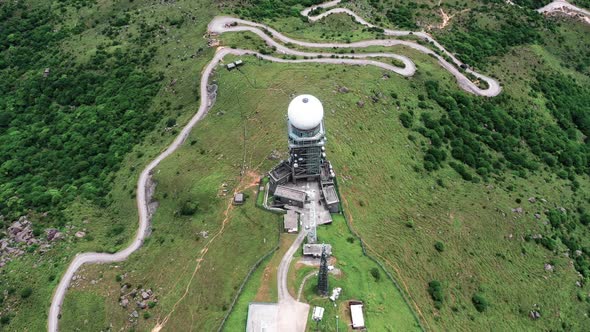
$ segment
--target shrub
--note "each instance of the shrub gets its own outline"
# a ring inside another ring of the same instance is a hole
[[[180,212],[180,214],[186,216],[190,216],[195,214],[198,208],[197,202],[185,201],[181,207]]]
[[[375,281],[379,281],[381,277],[379,269],[375,267],[372,267],[370,271],[371,274],[375,280]]]
[[[20,294],[21,298],[25,299],[31,296],[33,291],[31,287],[27,287],[22,290],[21,290]]]
[[[0,318],[0,324],[3,325],[7,325],[9,324],[11,319],[10,320],[10,316],[5,315]]]
[[[483,296],[481,293],[475,293],[472,297],[472,302],[478,312],[484,312],[487,308],[489,305],[487,301]]]
[[[428,283],[428,292],[434,302],[435,308],[440,309],[444,300],[444,296],[442,290],[442,286],[440,282],[436,280],[434,280]]]
[[[405,128],[409,128],[412,127],[413,119],[413,118],[409,113],[403,112],[405,113],[400,113],[399,118],[401,123]]]
[[[117,282],[121,282],[123,278],[122,277],[119,273],[117,276],[116,274],[116,278],[115,278]]]
[[[143,317],[144,319],[148,319],[152,316],[151,315],[150,313],[146,311],[146,312],[143,313]]]
[[[435,249],[439,252],[443,252],[444,250],[444,244],[442,242],[438,241],[434,244]]]
[[[354,237],[350,236],[347,238],[347,242],[352,243],[354,243]]]

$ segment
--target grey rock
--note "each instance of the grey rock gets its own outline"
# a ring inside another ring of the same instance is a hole
[[[539,213],[535,213],[534,216],[536,219],[541,219],[541,215]]]
[[[143,300],[145,300],[149,299],[150,295],[146,292],[145,291],[141,293],[141,296]]]
[[[523,208],[521,207],[516,207],[518,208],[514,208],[513,207],[512,212],[517,213],[521,213],[523,212]]]
[[[135,309],[131,314],[132,317],[137,318],[139,317],[139,315],[137,311]]]
[[[120,305],[125,308],[128,306],[129,302],[130,301],[126,298],[124,298],[120,301]]]
[[[531,203],[535,203],[536,202],[536,198],[535,197],[532,197],[528,198],[528,201]]]
[[[340,87],[338,91],[341,93],[348,93],[349,91],[349,89],[347,87],[343,86],[341,87]]]
[[[530,312],[529,316],[533,319],[537,319],[541,317],[540,312],[535,310],[534,310]]]
[[[548,263],[547,262],[544,266],[545,271],[551,272],[554,271],[554,266]]]
[[[75,233],[75,237],[80,238],[81,238],[85,237],[86,233],[82,231],[79,231]]]

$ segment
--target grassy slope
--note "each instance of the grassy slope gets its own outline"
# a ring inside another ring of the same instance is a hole
[[[537,194],[547,198],[550,204],[566,206],[570,194],[557,179],[545,185],[542,175],[528,181],[514,180],[518,193],[510,193],[495,186],[488,195],[484,185],[464,184],[450,169],[443,170],[436,176],[445,179],[446,188],[436,187],[433,177],[415,173],[411,168],[421,160],[420,149],[406,139],[408,132],[398,124],[394,106],[367,105],[365,109],[358,110],[353,103],[371,93],[373,89],[392,89],[405,99],[402,107],[415,107],[423,75],[407,80],[395,77],[387,81],[380,81],[378,70],[347,69],[347,73],[341,71],[344,67],[325,67],[310,78],[301,78],[312,65],[298,67],[297,79],[315,83],[306,90],[290,80],[295,67],[267,65],[249,78],[259,93],[266,92],[264,103],[279,105],[277,98],[288,100],[288,94],[312,90],[324,100],[329,113],[331,106],[336,112],[327,118],[332,148],[331,157],[341,174],[352,178],[342,183],[343,195],[350,198],[350,210],[356,226],[384,259],[400,266],[399,280],[407,283],[411,295],[422,309],[430,327],[444,329],[463,326],[467,329],[494,321],[506,329],[548,326],[558,327],[559,319],[553,318],[559,309],[563,318],[573,317],[582,326],[588,323],[581,315],[585,305],[575,306],[574,274],[564,258],[555,256],[532,244],[519,242],[524,230],[540,227],[529,215],[513,221],[492,210],[497,207],[505,211],[514,206],[514,198]],[[173,136],[169,133],[159,132],[151,136],[137,151],[147,151],[140,157],[132,153],[118,175],[113,194],[116,202],[111,211],[104,212],[85,207],[78,223],[91,215],[97,220],[125,221],[126,229],[122,236],[131,235],[134,230],[134,201],[128,192],[134,187],[138,170]],[[165,76],[179,79],[176,96],[162,90],[160,98],[184,106],[168,112],[178,115],[178,123],[184,123],[196,106],[194,98],[195,76],[212,53],[203,54],[194,60],[182,61],[176,57],[183,52],[170,47],[161,46],[157,67],[161,68],[171,61]],[[55,282],[47,284],[44,280],[52,270],[58,273],[71,256],[62,256],[48,262],[41,262],[48,270],[37,268],[32,274],[27,267],[40,259],[25,260],[12,266],[15,278],[28,276],[31,282],[49,286],[33,295],[13,320],[10,328],[35,330],[44,327],[44,306],[36,303],[47,303]],[[434,278],[441,280],[449,297],[440,313],[432,310],[425,283]],[[493,305],[485,315],[477,314],[469,302],[472,291],[480,286]],[[146,262],[140,263],[139,257],[123,265],[122,272],[140,266],[144,271],[161,268],[161,261],[152,261],[153,253],[163,249],[145,248]],[[94,276],[99,271],[105,276],[99,290],[109,289],[114,295],[118,290],[112,267],[92,267],[86,271]],[[284,148],[283,144],[263,137],[255,146],[263,151],[257,158],[251,158],[252,165],[260,163],[272,148]],[[116,304],[116,296],[110,296],[103,299],[112,319],[106,320],[123,324],[126,316]],[[197,20],[197,25],[202,28],[183,29],[179,37],[182,41],[204,43],[200,37],[206,21]],[[99,309],[98,299],[73,292],[66,299],[66,308],[75,308],[73,304],[90,302]],[[180,291],[167,289],[161,307],[156,307],[155,315],[165,313]],[[538,322],[528,320],[527,315],[533,302],[542,304],[544,319]],[[347,95],[332,95],[335,77],[339,83],[357,89]],[[438,67],[424,59],[419,67],[436,77],[440,75]],[[542,264],[550,260],[557,262],[557,273],[546,275],[542,270]],[[448,249],[442,254],[436,254],[432,246],[435,240],[442,240]],[[242,95],[240,101],[245,109],[257,110],[255,102]],[[285,82],[276,81],[269,85],[262,84],[278,72],[289,79]],[[150,277],[140,278],[137,274],[129,277],[132,283],[148,284]],[[410,218],[415,221],[416,227],[409,230],[402,222]],[[236,84],[230,95],[247,83],[230,81],[226,85]],[[167,217],[161,209],[156,218],[168,219],[174,208],[170,206]],[[170,238],[182,230],[171,228],[163,230]],[[64,313],[64,328],[76,325]],[[347,133],[342,128],[354,129],[361,122],[364,130]],[[277,107],[273,121],[280,121],[284,113]],[[186,281],[186,273],[176,272],[176,279]],[[211,209],[221,210],[226,206],[218,201]],[[387,174],[370,179],[367,174],[382,174],[385,169]],[[211,315],[219,318],[222,310],[216,308]],[[109,231],[105,226],[100,226],[99,235]],[[374,191],[389,193],[376,198]],[[158,192],[168,180],[162,178]],[[176,241],[167,251],[178,249]],[[353,82],[363,81],[362,86],[354,87]],[[109,238],[104,242],[107,247],[113,245]],[[527,253],[523,258],[520,253],[524,246]],[[536,296],[553,290],[550,296]],[[330,72],[338,74],[326,81]],[[162,207],[172,203],[162,199]],[[270,134],[280,138],[284,132]],[[503,237],[513,233],[512,241]],[[454,83],[446,74],[444,80]],[[148,321],[144,326],[152,326],[154,322]],[[70,245],[76,252],[79,245]],[[223,102],[224,95],[220,94],[219,102]],[[368,161],[359,162],[361,155]],[[96,316],[86,311],[90,319]],[[205,326],[215,326],[211,320]],[[168,325],[177,324],[173,318]],[[88,248],[97,248],[91,242]],[[270,167],[268,163],[259,170]],[[256,101],[262,101],[258,93]],[[358,155],[352,158],[352,150]],[[205,185],[213,186],[212,180]],[[383,121],[375,123],[377,117]]]

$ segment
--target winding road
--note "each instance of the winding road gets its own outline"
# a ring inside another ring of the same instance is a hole
[[[200,89],[201,101],[198,111],[169,146],[142,170],[137,185],[137,206],[139,218],[139,227],[131,244],[122,250],[113,254],[91,252],[77,254],[62,277],[53,295],[48,316],[48,332],[57,332],[61,307],[71,280],[75,273],[83,264],[96,263],[109,263],[123,261],[142,246],[144,240],[149,233],[150,214],[148,208],[151,198],[148,192],[152,173],[159,163],[179,148],[184,142],[193,128],[207,113],[214,101],[209,98],[207,89],[209,78],[217,65],[228,54],[240,56],[245,55],[252,55],[269,61],[285,63],[316,63],[362,65],[371,65],[409,77],[415,73],[416,67],[408,57],[392,53],[340,54],[324,53],[303,52],[291,49],[277,42],[275,38],[285,43],[290,43],[309,48],[363,48],[371,46],[390,46],[403,45],[432,56],[436,58],[441,66],[454,75],[462,89],[481,96],[492,97],[502,92],[499,83],[495,80],[467,69],[465,71],[486,82],[488,87],[482,90],[457,69],[463,64],[425,32],[415,32],[384,29],[384,34],[390,36],[402,36],[413,35],[433,45],[452,60],[453,65],[427,47],[411,41],[391,39],[383,40],[369,40],[346,44],[336,43],[311,43],[292,39],[267,26],[257,23],[224,16],[213,18],[209,26],[209,32],[219,34],[229,32],[250,31],[264,39],[266,43],[277,48],[277,52],[289,55],[315,57],[310,59],[284,59],[266,55],[250,50],[219,48],[212,59],[203,70],[200,80]],[[279,301],[288,304],[294,310],[308,310],[307,305],[296,301],[289,293],[287,287],[287,273],[293,254],[303,240],[305,231],[301,233],[280,263],[278,274]],[[332,14],[343,13],[350,15],[359,23],[369,27],[374,26],[347,8],[335,8],[315,16],[309,17],[312,8],[307,8],[301,12],[313,22]],[[375,60],[367,59],[371,57],[396,59],[404,64],[403,68]],[[314,7],[330,8],[335,6],[341,2],[338,0],[325,3]],[[545,9],[549,11],[558,11],[557,6]],[[267,35],[262,29],[270,32],[272,36]]]

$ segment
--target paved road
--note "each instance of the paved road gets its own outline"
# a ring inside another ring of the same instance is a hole
[[[227,16],[217,16],[209,23],[209,31],[214,33],[237,32],[249,31],[258,35],[271,47],[275,47],[278,53],[290,55],[313,57],[321,56],[328,58],[333,56],[357,59],[364,59],[374,57],[387,58],[387,57],[396,59],[403,63],[405,67],[396,67],[375,60],[359,60],[361,65],[376,65],[381,67],[388,65],[387,69],[404,76],[412,76],[416,71],[415,65],[408,57],[393,53],[351,53],[347,54],[323,52],[323,53],[308,52],[295,50],[277,42],[275,38],[283,42],[310,48],[331,48],[335,49],[354,48],[364,48],[372,46],[380,46],[389,47],[399,45],[406,46],[423,53],[434,57],[438,60],[439,64],[453,75],[462,89],[480,96],[492,97],[497,95],[502,91],[498,82],[491,78],[473,71],[467,67],[465,71],[484,81],[488,84],[488,88],[484,89],[478,87],[461,72],[456,68],[463,64],[430,36],[424,32],[385,30],[385,34],[399,36],[414,35],[432,44],[445,54],[453,61],[454,65],[450,63],[431,49],[418,43],[406,40],[390,39],[367,40],[349,43],[317,43],[301,41],[286,36],[268,26],[262,24]],[[313,18],[322,18],[328,15],[341,12],[352,13],[349,9],[336,8]],[[355,19],[360,19],[359,23],[369,26],[373,26],[354,14]],[[267,35],[266,31],[270,32],[271,36]],[[377,61],[383,65],[378,65]]]
[[[283,257],[279,265],[277,273],[278,300],[279,302],[279,319],[278,323],[279,331],[284,332],[301,332],[305,331],[310,306],[308,304],[299,302],[290,295],[288,288],[288,271],[293,258],[293,254],[300,248],[307,233],[306,229],[302,229],[298,236]]]

